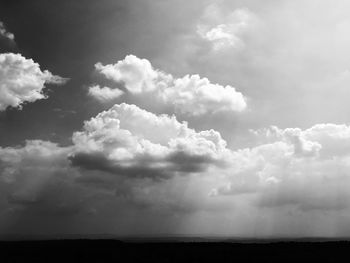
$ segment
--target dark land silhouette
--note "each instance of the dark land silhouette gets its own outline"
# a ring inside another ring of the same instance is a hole
[[[319,239],[237,239],[176,237],[160,238],[129,237],[120,239],[66,239],[44,240],[25,240],[0,241],[0,262],[125,262],[241,262],[347,262],[350,254],[350,242],[345,240]]]

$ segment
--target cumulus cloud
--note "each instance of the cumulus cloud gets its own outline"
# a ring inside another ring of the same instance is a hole
[[[347,208],[350,201],[350,196],[347,190],[350,185],[348,173],[350,166],[349,142],[350,130],[348,125],[324,124],[319,124],[305,130],[294,128],[281,129],[274,127],[257,131],[255,135],[259,137],[263,143],[256,147],[239,150],[233,153],[232,167],[226,178],[226,183],[211,192],[212,195],[227,195],[252,194],[256,197],[255,201],[258,206],[273,207],[291,205],[303,210],[320,209],[342,209]]]
[[[66,83],[67,79],[56,76],[47,70],[41,71],[39,64],[34,62],[32,59],[27,59],[20,54],[6,53],[0,55],[0,111],[4,111],[8,106],[21,108],[24,102],[34,102],[34,101],[47,98],[47,97],[43,92],[46,83],[57,84],[61,84]]]
[[[192,115],[200,115],[224,111],[229,112],[238,112],[243,111],[246,107],[246,101],[243,95],[234,88],[230,86],[223,86],[211,83],[207,78],[202,78],[198,75],[187,75],[181,78],[175,78],[171,75],[153,68],[149,61],[132,55],[127,55],[124,60],[119,61],[115,64],[102,65],[100,62],[95,65],[96,71],[109,79],[119,83],[123,83],[128,93],[135,95],[148,95],[159,104],[173,107],[176,112]],[[104,88],[102,89],[94,87],[89,93],[98,98],[110,98],[110,99],[117,96],[110,96],[122,93],[117,89]]]
[[[239,48],[244,46],[244,43],[242,39],[242,35],[248,30],[254,26],[257,22],[257,17],[250,10],[246,8],[242,8],[236,9],[229,13],[225,13],[217,4],[210,4],[205,10],[203,14],[197,27],[197,32],[199,36],[203,39],[212,43],[213,49],[217,51],[226,48],[230,47]]]
[[[280,140],[293,143],[296,153],[312,154],[318,154],[320,158],[325,159],[340,156],[345,156],[349,153],[350,147],[349,139],[350,137],[350,127],[345,124],[338,124],[326,123],[324,124],[317,124],[308,129],[304,130],[297,128],[280,129],[277,127],[273,126],[267,129],[261,129],[255,132],[256,136],[270,142],[273,141]]]
[[[124,92],[116,88],[114,89],[107,87],[102,87],[101,89],[100,85],[95,85],[90,87],[89,88],[88,95],[89,95],[101,101],[102,102],[111,101],[109,100],[114,100],[121,96]]]
[[[10,32],[8,32],[3,22],[0,21],[0,36],[4,37],[12,41],[14,41],[14,34]]]
[[[115,105],[110,109],[85,122],[83,131],[73,133],[73,142],[75,146],[75,152],[70,158],[73,165],[93,170],[100,170],[131,177],[167,178],[178,173],[190,173],[203,172],[209,165],[223,166],[229,152],[226,148],[226,143],[217,131],[211,130],[198,132],[189,128],[186,122],[178,122],[175,116],[161,115],[156,115],[141,109],[136,106],[124,104]]]

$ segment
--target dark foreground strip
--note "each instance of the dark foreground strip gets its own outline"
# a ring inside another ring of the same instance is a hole
[[[57,240],[53,241],[22,241],[0,242],[0,263],[15,262],[124,262],[163,262],[161,263],[173,262],[265,262],[350,262],[350,243],[345,241],[339,242],[289,242],[267,243],[250,243],[190,242],[152,242],[148,243],[138,242],[125,242],[113,240]]]

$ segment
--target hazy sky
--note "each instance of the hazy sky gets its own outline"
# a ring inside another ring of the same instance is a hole
[[[0,234],[97,234],[136,235],[145,234],[228,235],[250,237],[277,236],[324,236],[337,237],[350,235],[350,105],[348,101],[350,94],[350,2],[323,0],[244,0],[230,1],[220,0],[116,0],[46,1],[4,0],[0,4]]]

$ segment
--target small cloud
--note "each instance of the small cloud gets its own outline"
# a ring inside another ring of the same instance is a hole
[[[102,87],[102,89],[99,85],[95,85],[90,87],[89,88],[88,95],[89,95],[97,99],[102,102],[112,101],[118,98],[124,94],[124,92],[119,89],[115,88],[114,89],[107,87]]]
[[[242,39],[242,35],[248,30],[256,23],[257,19],[255,15],[249,9],[245,8],[240,8],[233,11],[227,14],[222,10],[216,4],[212,4],[207,7],[204,12],[197,26],[197,32],[200,37],[205,40],[211,42],[215,51],[221,50],[221,49],[233,47],[234,48],[240,48],[244,46],[244,42]]]
[[[13,33],[8,32],[3,22],[0,21],[0,36],[4,37],[12,41],[14,41],[15,38]]]

